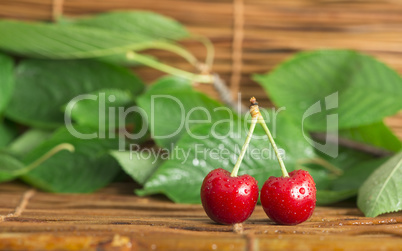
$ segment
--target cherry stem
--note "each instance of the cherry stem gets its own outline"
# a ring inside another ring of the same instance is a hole
[[[279,151],[274,140],[270,131],[266,124],[264,119],[261,114],[259,110],[258,104],[255,98],[254,97],[250,99],[251,105],[252,103],[251,107],[253,107],[253,111],[250,107],[250,113],[251,111],[253,117],[257,117],[258,121],[258,122],[263,128],[273,148],[279,164],[283,175],[283,177],[289,177],[289,175],[287,171],[281,156],[280,157]]]
[[[201,36],[193,36],[189,38],[191,38],[203,44],[206,49],[207,52],[205,60],[205,64],[209,70],[210,69],[213,68],[212,67],[215,55],[215,49],[212,42],[207,37]]]
[[[214,80],[214,76],[208,75],[196,74],[185,71],[160,62],[154,59],[135,52],[131,51],[127,53],[127,59],[130,60],[138,62],[153,68],[172,75],[181,77],[190,80],[194,82],[205,83],[212,84]]]
[[[254,131],[255,127],[257,123],[257,118],[252,118],[250,127],[244,144],[242,148],[239,156],[236,163],[230,176],[233,177],[237,177],[240,165],[241,164],[248,147]]]
[[[269,129],[265,123],[264,119],[261,117],[258,121],[263,128],[267,135],[272,146],[273,146],[275,154],[278,160],[280,167],[282,171],[283,177],[289,177],[289,175],[286,169],[283,161],[282,158],[279,153],[278,149],[274,140],[271,134]]]
[[[68,143],[63,143],[56,146],[39,158],[35,161],[31,163],[31,164],[27,166],[26,170],[29,171],[35,168],[54,155],[59,152],[63,150],[66,150],[70,152],[74,152],[75,150],[74,146]]]

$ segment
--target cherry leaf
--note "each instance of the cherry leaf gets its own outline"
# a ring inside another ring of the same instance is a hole
[[[139,94],[144,88],[142,81],[125,68],[92,60],[44,60],[28,59],[20,62],[16,70],[16,87],[12,98],[6,111],[6,116],[12,120],[16,121],[25,125],[42,128],[56,128],[64,124],[64,115],[62,110],[62,106],[76,98],[81,101],[80,95],[86,94],[103,89],[118,89],[130,92],[134,95]]]
[[[363,184],[359,190],[358,195],[357,205],[367,217],[374,217],[381,214],[402,210],[402,168],[402,152],[399,152],[370,175],[368,179]]]
[[[23,174],[27,172],[26,166],[16,158],[13,156],[9,154],[4,152],[0,152],[0,182],[4,182],[7,181],[12,180]]]
[[[121,170],[117,161],[108,154],[109,150],[117,148],[118,144],[117,139],[101,139],[97,138],[91,139],[81,139],[72,134],[65,128],[60,128],[53,134],[51,138],[42,143],[32,151],[23,159],[23,163],[27,165],[31,164],[56,146],[63,143],[68,143],[74,146],[75,152],[64,151],[60,151],[21,177],[25,182],[43,190],[51,192],[64,193],[87,193],[92,192],[110,183]],[[89,134],[94,130],[84,127],[80,127],[76,126],[75,129],[81,133]]]
[[[14,88],[15,83],[14,78],[14,70],[13,61],[10,57],[0,53],[0,114],[4,111],[8,104],[12,96],[12,95]]]
[[[157,150],[153,149],[147,149],[148,151],[141,150],[143,152],[135,151],[125,152],[119,151],[111,151],[110,155],[114,157],[121,166],[124,171],[133,179],[140,184],[144,184],[149,178],[156,169],[162,162],[162,159],[156,155]]]

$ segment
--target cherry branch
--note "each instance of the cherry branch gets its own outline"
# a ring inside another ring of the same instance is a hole
[[[348,139],[332,135],[326,135],[326,133],[319,133],[313,132],[315,133],[311,133],[312,138],[318,141],[335,144],[351,149],[358,150],[358,151],[366,153],[376,157],[384,157],[391,156],[393,153],[390,151],[383,149],[370,145],[364,143],[358,142]]]

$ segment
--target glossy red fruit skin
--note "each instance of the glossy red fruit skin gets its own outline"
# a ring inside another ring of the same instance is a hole
[[[271,176],[264,184],[261,190],[261,195],[260,199],[264,210],[268,217],[273,221],[279,224],[288,225],[295,225],[303,222],[310,218],[315,208],[316,202],[316,189],[314,180],[308,172],[304,170],[296,170],[289,173],[289,177],[277,177]]]
[[[249,175],[245,175],[234,177],[230,177],[230,172],[220,168],[211,171],[204,179],[201,189],[201,199],[203,207],[208,216],[214,221],[221,224],[234,224],[243,222],[249,218],[254,210],[255,207],[258,200],[259,190],[256,180]]]

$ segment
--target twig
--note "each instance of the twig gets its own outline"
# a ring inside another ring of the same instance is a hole
[[[28,204],[29,200],[33,197],[36,191],[35,189],[29,189],[28,191],[24,192],[20,201],[19,205],[16,207],[14,212],[7,215],[4,215],[0,216],[0,222],[5,220],[6,218],[13,217],[20,217],[23,212]]]
[[[352,149],[367,153],[376,157],[384,157],[391,156],[393,153],[390,151],[373,146],[348,139],[331,135],[326,136],[326,133],[311,133],[312,138],[319,141],[329,143],[338,144],[339,146],[343,146]]]
[[[214,79],[213,84],[214,88],[215,88],[224,104],[241,114],[247,113],[249,109],[246,106],[242,105],[240,100],[235,101],[232,96],[229,89],[224,82],[219,76],[218,74],[214,74]]]
[[[240,90],[240,85],[242,74],[242,70],[243,64],[242,60],[243,54],[244,24],[244,4],[243,0],[233,0],[233,31],[232,54],[232,73],[230,82],[232,91],[232,95],[235,99]]]
[[[324,159],[317,157],[316,158],[306,159],[299,159],[296,163],[301,165],[308,164],[317,164],[323,167],[337,176],[341,176],[343,174],[343,170],[337,167]]]

